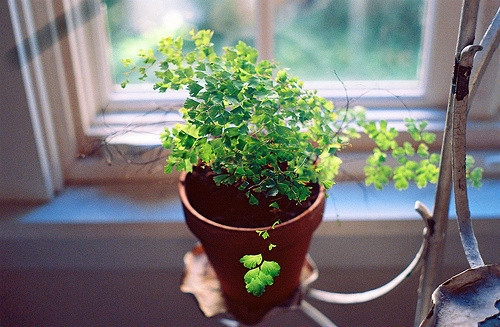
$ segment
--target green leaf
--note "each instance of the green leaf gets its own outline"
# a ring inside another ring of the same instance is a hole
[[[423,132],[422,135],[422,140],[428,144],[432,144],[435,140],[436,138],[436,134],[427,132]]]
[[[398,190],[403,190],[408,188],[409,184],[407,179],[403,178],[398,178],[400,179],[395,179],[395,188]]]
[[[221,174],[219,175],[215,175],[213,178],[213,179],[217,186],[218,185],[219,185],[231,175],[227,174]]]
[[[277,187],[275,187],[273,188],[266,193],[266,196],[269,197],[273,197],[277,195],[278,195],[279,191]]]
[[[256,257],[252,255],[245,255],[239,262],[243,262],[246,268],[250,269],[244,276],[244,281],[248,292],[256,296],[261,296],[264,292],[266,286],[274,284],[274,278],[278,276],[280,272],[280,266],[274,261],[266,261],[265,259],[259,267],[260,262],[256,265],[253,264],[258,261],[253,259],[249,260],[248,257]],[[248,264],[247,261],[251,261],[251,264]],[[260,256],[259,259],[262,259],[261,255],[255,255]]]
[[[258,230],[256,231],[263,239],[267,239],[270,236],[268,231],[266,230]]]
[[[263,259],[261,254],[256,254],[258,255],[244,255],[240,260],[240,261],[245,267],[250,269],[254,268],[262,263]]]
[[[198,94],[203,88],[202,86],[195,82],[191,83],[188,86],[189,93],[191,97],[196,97]]]
[[[184,103],[184,108],[189,109],[195,109],[200,103],[197,101],[191,98],[187,98],[185,102]]]
[[[478,188],[482,186],[483,168],[477,167],[475,167],[469,174],[469,179],[470,181],[472,186]]]
[[[425,129],[428,124],[428,122],[427,121],[423,121],[421,122],[420,122],[419,126],[419,130],[422,131]]]
[[[250,270],[244,275],[244,279],[245,283],[249,283],[254,279],[258,279],[260,271],[260,269],[258,268],[249,268]],[[247,266],[246,268],[248,268]]]
[[[286,82],[288,76],[286,70],[281,70],[277,72],[276,79],[278,83],[282,83]]]
[[[252,194],[250,194],[249,201],[250,204],[253,205],[258,205],[259,202],[257,198]]]
[[[429,149],[427,145],[423,143],[422,143],[418,146],[417,150],[417,154],[421,157],[428,157],[429,155]]]
[[[435,153],[432,153],[429,158],[429,162],[433,164],[438,164],[440,162],[440,158],[439,154]]]
[[[258,277],[261,283],[266,286],[269,285],[273,285],[274,281],[274,277],[269,274],[264,273],[264,272],[261,268],[261,270]]]
[[[214,159],[213,150],[212,146],[208,143],[204,143],[206,144],[201,145],[199,149],[199,156],[203,163],[209,163]]]
[[[465,161],[466,163],[466,168],[469,169],[473,167],[475,163],[475,161],[474,157],[470,156],[471,155],[466,155]]]
[[[405,153],[405,155],[410,156],[414,155],[415,151],[412,145],[408,142],[404,142],[403,146]]]
[[[253,275],[254,275],[253,271],[249,271],[245,276],[245,280],[246,286],[247,291],[255,296],[259,297],[260,296],[264,293],[266,285],[262,282],[261,278],[257,277],[254,278]],[[246,276],[251,272],[252,272],[252,276]],[[258,269],[255,270],[257,270],[257,274],[259,273]]]
[[[273,277],[277,277],[279,275],[280,271],[280,266],[277,262],[273,261],[268,261],[264,260],[261,266],[261,270],[264,274],[269,275]]]
[[[128,58],[124,59],[121,59],[121,61],[124,67],[126,67],[126,68],[130,66],[133,66],[134,64],[132,60]]]

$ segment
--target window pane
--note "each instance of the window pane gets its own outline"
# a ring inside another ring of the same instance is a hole
[[[214,31],[213,43],[220,49],[226,45],[234,45],[239,39],[250,45],[255,46],[254,0],[154,0],[101,0],[107,5],[109,32],[112,48],[112,61],[115,82],[119,83],[123,80],[121,59],[135,57],[140,49],[154,48],[161,37],[170,36],[186,36],[191,29],[209,29]]]
[[[422,27],[423,0],[276,0],[275,33],[275,59],[290,69],[304,80],[336,80],[335,71],[342,80],[381,80],[402,79],[411,80],[417,78]]]
[[[314,81],[337,80],[336,73],[341,80],[416,80],[418,71],[422,29],[422,14],[425,0],[260,0],[274,2],[274,22],[273,26],[274,40],[274,58],[304,80]],[[234,45],[239,39],[255,47],[257,30],[256,22],[259,0],[101,0],[107,5],[112,49],[112,58],[115,82],[120,83],[123,79],[123,69],[120,59],[134,57],[139,49],[153,48],[161,37],[169,35],[186,35],[192,29],[210,29],[215,32],[213,40],[219,49],[225,45]]]

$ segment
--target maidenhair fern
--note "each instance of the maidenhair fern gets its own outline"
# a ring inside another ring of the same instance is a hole
[[[241,41],[234,46],[225,48],[221,55],[215,53],[211,31],[203,30],[196,33],[192,30],[190,39],[165,37],[158,44],[157,51],[143,50],[139,51],[140,63],[124,58],[123,64],[129,68],[123,88],[129,83],[130,74],[137,73],[139,81],[147,79],[151,66],[156,82],[152,88],[160,92],[183,89],[189,93],[180,111],[185,122],[166,129],[161,135],[163,147],[170,150],[164,171],[170,174],[174,169],[190,172],[196,164],[208,167],[214,172],[214,180],[217,185],[237,185],[239,190],[244,192],[252,205],[259,205],[259,197],[283,196],[294,202],[304,202],[311,195],[311,184],[316,183],[328,189],[333,185],[341,163],[338,152],[349,144],[349,139],[360,137],[361,130],[375,142],[373,151],[366,161],[366,184],[381,189],[392,181],[397,189],[406,189],[412,181],[420,188],[438,180],[439,155],[429,152],[429,145],[435,141],[435,135],[426,131],[427,123],[406,118],[405,124],[412,141],[398,142],[399,131],[384,121],[367,121],[363,108],[336,109],[331,102],[304,87],[304,83],[274,62],[265,60],[259,61],[257,50]],[[280,273],[280,266],[277,262],[264,260],[262,254],[244,255],[240,261],[249,270],[244,277],[247,290],[259,297]],[[474,186],[479,186],[483,170],[473,167],[473,158],[467,159],[467,176]],[[269,230],[257,231],[262,239],[269,238]],[[186,51],[185,42],[193,42],[194,50]],[[269,210],[279,210],[278,202],[272,202]],[[277,246],[269,242],[269,251]]]

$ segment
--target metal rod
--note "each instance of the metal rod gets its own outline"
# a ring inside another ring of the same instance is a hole
[[[485,265],[479,251],[478,244],[474,234],[470,213],[467,192],[466,165],[466,136],[467,114],[467,108],[469,88],[469,78],[474,58],[474,54],[483,48],[477,45],[471,45],[464,48],[460,56],[457,74],[457,78],[455,102],[455,107],[453,115],[453,129],[454,133],[453,142],[453,185],[457,218],[462,244],[468,261],[471,268],[474,268]]]
[[[435,204],[432,217],[434,223],[433,230],[430,231],[430,240],[428,250],[424,258],[418,291],[418,295],[414,325],[419,326],[421,321],[425,318],[431,307],[431,295],[438,284],[437,280],[443,257],[448,219],[448,213],[451,194],[452,170],[452,143],[453,137],[452,122],[454,107],[455,74],[454,74],[448,100],[446,122],[441,151],[441,156],[439,178],[436,189]],[[459,55],[464,48],[474,42],[479,4],[479,0],[464,0],[462,6],[460,26],[458,33],[455,64],[457,67]]]
[[[427,241],[424,241],[421,246],[417,254],[407,268],[406,268],[398,275],[394,279],[380,287],[368,291],[356,293],[340,293],[324,291],[323,290],[311,289],[308,291],[308,295],[312,298],[329,303],[342,304],[354,304],[367,302],[378,298],[386,294],[402,283],[405,280],[416,270],[421,261],[422,254],[426,251],[427,245]]]
[[[322,313],[317,309],[307,302],[303,300],[301,302],[300,308],[304,314],[305,314],[317,323],[319,326],[324,327],[337,327],[327,316]]]
[[[419,326],[421,321],[425,318],[430,309],[430,302],[431,296],[437,284],[438,273],[440,270],[443,257],[448,219],[448,213],[451,195],[452,176],[451,165],[452,158],[451,154],[452,142],[452,117],[448,110],[446,116],[446,120],[441,153],[439,179],[436,186],[434,210],[431,219],[433,225],[429,232],[429,247],[423,259],[419,284],[414,326]]]
[[[415,205],[415,210],[420,214],[427,226],[424,230],[423,235],[423,240],[419,250],[411,262],[402,272],[389,282],[377,288],[368,291],[356,293],[341,293],[331,292],[314,289],[309,289],[307,293],[311,298],[330,303],[341,304],[352,304],[368,302],[378,298],[386,294],[391,291],[409,277],[416,271],[420,265],[423,254],[427,252],[427,248],[429,243],[428,232],[430,225],[429,216],[430,218],[430,213],[426,207],[422,203],[417,201]]]

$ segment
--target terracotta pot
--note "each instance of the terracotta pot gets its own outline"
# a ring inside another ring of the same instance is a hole
[[[187,225],[200,241],[219,279],[228,310],[240,321],[246,324],[256,324],[271,308],[285,304],[297,291],[300,285],[300,272],[305,260],[313,233],[321,223],[325,202],[325,191],[321,190],[315,202],[304,212],[298,216],[284,223],[278,225],[270,232],[272,243],[277,245],[273,250],[268,250],[269,241],[262,239],[256,232],[257,228],[243,228],[227,226],[214,222],[201,215],[191,206],[185,186],[186,174],[181,174],[179,186],[179,191],[183,206]],[[281,267],[280,275],[276,277],[273,285],[267,286],[263,295],[257,297],[247,292],[243,277],[248,270],[238,261],[243,255],[262,253],[265,260],[273,260],[279,263]],[[231,205],[229,198],[227,205]]]

